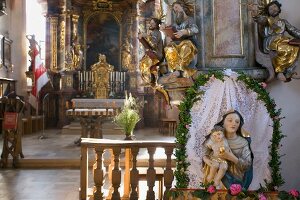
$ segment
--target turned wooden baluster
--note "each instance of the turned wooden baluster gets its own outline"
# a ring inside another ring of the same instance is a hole
[[[94,165],[93,176],[94,174],[94,185],[95,183],[93,190],[94,196],[94,200],[102,200],[103,198],[102,194],[103,178],[102,161],[102,155],[104,150],[105,149],[101,147],[97,147],[95,148],[96,156],[96,161]]]
[[[137,157],[139,150],[139,148],[137,147],[133,147],[131,148],[132,160],[132,168],[130,174],[130,181],[131,187],[130,200],[138,200],[138,195],[137,191],[138,181],[139,183],[138,177],[139,171],[137,169]]]
[[[121,172],[119,166],[119,158],[121,150],[121,148],[119,147],[113,147],[114,159],[114,168],[112,172],[112,183],[114,190],[113,194],[112,195],[112,200],[120,200],[120,194],[118,190],[120,186],[121,180]]]
[[[156,148],[157,147],[148,147],[147,150],[148,150],[149,158],[149,166],[147,172],[147,186],[148,184],[147,198],[145,199],[150,200],[155,200],[155,194],[153,190],[153,188],[155,184],[156,173],[154,167],[154,158],[153,158]]]
[[[164,171],[164,184],[166,189],[165,190],[163,198],[164,200],[168,200],[168,195],[167,195],[170,190],[171,186],[172,188],[172,183],[174,178],[173,171],[171,168],[171,156],[173,152],[173,147],[165,147],[165,153],[167,156],[166,167]]]
[[[111,159],[108,170],[108,175],[110,186],[108,194],[106,198],[107,199],[112,199],[113,188],[112,187],[112,173],[114,166],[114,157],[113,150],[111,149],[107,150],[109,151],[110,157]]]
[[[86,144],[82,144],[81,147],[81,156],[80,171],[81,175],[80,176],[80,200],[86,200],[87,195],[88,181],[88,155],[87,146]]]
[[[124,165],[125,164],[124,174],[123,178],[124,176],[124,187],[123,187],[124,189],[122,198],[123,200],[127,200],[129,199],[130,189],[130,170],[132,166],[131,161],[131,150],[130,148],[126,148],[125,151],[125,161]]]

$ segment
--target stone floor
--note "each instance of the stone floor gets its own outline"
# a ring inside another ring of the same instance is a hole
[[[0,169],[0,200],[74,200],[79,199],[79,192],[78,192],[80,176],[79,169],[49,169],[45,168],[41,169],[10,169]],[[26,159],[79,159],[80,153],[80,147],[74,144],[74,141],[80,136],[69,134],[61,134],[61,130],[54,129],[50,130],[45,130],[43,134],[42,132],[30,135],[24,135],[22,139],[23,152]],[[158,129],[140,129],[135,132],[137,140],[169,140],[174,141],[174,136],[165,136],[158,133]],[[145,194],[147,189],[146,182],[142,182],[140,186],[140,199],[146,199]],[[104,135],[104,138],[115,139],[123,139],[125,135]],[[2,138],[0,141],[0,147],[2,150]],[[160,157],[160,151],[157,151],[157,157]],[[45,139],[40,139],[42,134]]]

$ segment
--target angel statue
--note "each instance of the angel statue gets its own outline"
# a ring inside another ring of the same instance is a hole
[[[252,12],[252,16],[254,20],[258,25],[258,29],[259,35],[262,40],[262,44],[260,49],[263,53],[268,54],[271,60],[274,73],[271,70],[271,74],[275,74],[280,81],[288,82],[292,79],[300,79],[300,75],[299,75],[294,71],[296,66],[297,60],[299,56],[300,38],[300,30],[293,26],[286,20],[279,17],[279,15],[281,12],[281,4],[277,0],[273,1],[267,0],[260,0],[259,4],[249,4],[248,7]],[[286,32],[294,38],[285,35]]]
[[[129,41],[129,37],[126,37],[124,44],[122,46],[122,64],[124,68],[130,70],[128,71],[133,71],[134,69],[132,65],[132,59],[131,52],[132,46]]]
[[[29,67],[29,71],[33,71],[35,70],[34,67],[35,67],[34,64],[35,57],[41,52],[41,48],[37,41],[36,41],[34,33],[33,35],[26,35],[27,40],[28,38],[29,44],[29,48],[28,55],[29,55],[31,59],[30,61],[31,63]]]

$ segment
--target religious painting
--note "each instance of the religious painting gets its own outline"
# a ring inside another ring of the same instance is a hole
[[[11,56],[11,48],[12,40],[8,39],[10,38],[4,37],[3,46],[3,60],[4,66],[8,69],[12,67]]]
[[[86,36],[86,43],[87,47],[86,54],[86,68],[89,70],[92,65],[98,62],[98,58],[100,53],[105,55],[107,59],[107,63],[113,65],[117,70],[120,66],[120,28],[119,24],[116,20],[113,15],[106,13],[101,13],[91,17],[87,23],[86,30],[87,35]]]

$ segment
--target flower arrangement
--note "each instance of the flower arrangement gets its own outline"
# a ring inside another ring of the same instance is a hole
[[[261,185],[259,189],[257,190],[248,191],[242,188],[241,184],[233,184],[226,190],[217,190],[212,181],[211,183],[205,184],[201,183],[201,189],[182,189],[184,188],[171,189],[169,192],[169,197],[172,197],[173,200],[181,199],[181,197],[186,196],[191,194],[194,198],[193,199],[198,198],[202,200],[206,200],[215,199],[216,195],[219,199],[226,200],[272,200],[276,199],[287,200],[300,200],[300,195],[299,191],[295,189],[291,189],[290,191],[283,191],[277,192],[271,191]]]
[[[115,116],[114,120],[116,124],[122,128],[125,133],[126,137],[126,139],[130,139],[132,137],[133,133],[133,131],[136,125],[140,120],[139,111],[138,112],[139,106],[137,103],[137,100],[133,97],[132,96],[130,92],[129,96],[129,98],[126,92],[125,97],[124,106],[119,114]]]

